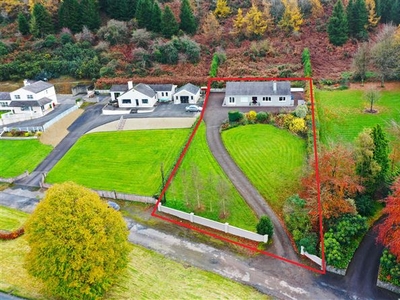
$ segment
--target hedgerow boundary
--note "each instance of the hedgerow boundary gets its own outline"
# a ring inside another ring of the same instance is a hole
[[[326,274],[326,266],[324,245],[322,221],[322,208],[320,194],[320,182],[318,166],[318,151],[317,138],[314,94],[313,89],[313,83],[312,78],[258,78],[254,77],[238,78],[222,77],[220,78],[209,78],[207,82],[207,89],[203,108],[198,121],[192,131],[177,162],[169,176],[160,194],[151,214],[152,216],[174,224],[179,226],[184,227],[225,242],[231,243],[249,250],[278,259],[287,263],[295,265],[320,274]],[[306,88],[309,89],[309,96],[311,104],[313,143],[313,152],[316,165],[315,169],[316,179],[316,184],[319,218],[319,232],[321,244],[321,268],[319,269],[286,258],[267,251],[261,250],[253,246],[245,244],[245,243],[232,240],[226,237],[204,229],[198,228],[187,223],[181,222],[165,216],[157,214],[157,207],[162,200],[182,162],[200,125],[205,113],[211,90],[211,85],[215,82],[225,82],[228,81],[304,81],[307,86]]]

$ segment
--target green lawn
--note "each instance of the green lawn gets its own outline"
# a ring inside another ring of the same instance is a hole
[[[4,177],[6,178],[18,176],[27,170],[31,172],[51,151],[52,147],[48,145],[41,144],[37,139],[33,139],[31,140],[0,140],[0,177]]]
[[[373,107],[379,111],[375,114],[366,113],[365,110],[369,104],[363,100],[363,91],[357,90],[329,91],[316,90],[316,101],[320,124],[320,138],[322,143],[337,142],[348,142],[352,143],[359,133],[365,128],[371,128],[378,124],[386,127],[388,121],[393,120],[400,121],[400,91],[381,91],[382,98]]]
[[[67,181],[72,181],[90,188],[105,190],[113,190],[121,192],[152,196],[157,193],[161,185],[160,167],[163,162],[165,170],[170,170],[175,162],[182,147],[191,129],[170,129],[168,130],[144,130],[109,132],[94,133],[83,136],[48,174],[45,182],[54,183],[59,183]]]
[[[223,171],[215,159],[208,147],[206,139],[206,128],[203,122],[199,128],[169,189],[167,192],[167,206],[188,212],[194,212],[198,215],[215,220],[223,221],[235,226],[254,231],[257,223],[257,219],[252,211],[236,190]],[[221,180],[226,183],[229,199],[225,202],[228,215],[225,219],[220,217],[224,207],[217,191],[217,183]],[[194,181],[200,182],[201,210],[197,209],[197,202],[195,192]],[[198,177],[193,179],[192,166],[197,166],[198,170]],[[187,193],[189,199],[185,201],[184,192],[184,184],[190,187]]]
[[[272,206],[274,210],[280,212],[286,198],[293,194],[297,193],[300,187],[300,179],[302,175],[306,159],[306,142],[302,139],[292,134],[285,130],[279,129],[271,125],[256,124],[254,125],[241,126],[222,132],[222,137],[224,144],[231,156],[244,173],[267,201]]]
[[[185,265],[166,258],[162,255],[132,244],[132,250],[130,254],[130,262],[126,272],[104,298],[116,300],[125,299],[269,299],[268,297],[247,286],[240,284],[216,274]],[[30,276],[24,268],[24,257],[29,250],[28,244],[23,236],[15,240],[9,241],[0,241],[0,290],[29,299],[51,299],[43,294],[42,290],[43,286],[40,281]],[[15,229],[27,219],[26,214],[0,206],[0,229],[8,228]],[[3,220],[3,216],[7,216],[7,220]],[[165,274],[168,274],[168,280],[166,280]],[[9,223],[12,218],[12,222],[15,226]]]

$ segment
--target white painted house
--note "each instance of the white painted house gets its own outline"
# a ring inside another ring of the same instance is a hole
[[[200,88],[190,83],[189,83],[185,85],[176,90],[176,91],[173,97],[174,97],[174,104],[185,103],[196,104],[200,97]]]
[[[43,81],[39,81],[32,83],[30,81],[24,80],[24,86],[15,91],[10,93],[10,101],[8,105],[7,109],[11,111],[15,114],[22,114],[29,115],[30,118],[35,118],[40,117],[46,114],[52,110],[58,103],[54,85]],[[2,102],[4,106],[4,102],[2,101]]]
[[[156,104],[157,100],[157,93],[149,86],[145,84],[140,83],[134,86],[131,81],[128,84],[128,91],[124,93],[117,97],[118,106],[122,108],[143,108],[143,107],[147,108],[152,107]]]
[[[112,85],[110,91],[111,100],[114,101],[116,101],[118,97],[122,94],[126,93],[128,90],[128,84],[124,84],[122,85]]]
[[[158,101],[161,102],[167,102],[172,101],[172,98],[175,92],[177,86],[172,84],[149,84],[149,87],[153,89],[157,94]]]
[[[282,107],[293,106],[294,102],[292,98],[290,83],[289,81],[236,81],[234,82],[227,82],[226,85],[225,96],[223,104],[225,106],[275,106]]]

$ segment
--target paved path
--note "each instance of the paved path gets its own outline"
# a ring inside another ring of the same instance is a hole
[[[207,132],[207,141],[211,151],[218,162],[239,192],[258,217],[265,215],[269,216],[274,226],[274,232],[273,243],[270,252],[287,259],[294,261],[299,261],[298,257],[293,249],[291,242],[286,232],[283,228],[281,221],[259,193],[253,186],[248,179],[239,168],[228,153],[223,144],[219,130],[221,123],[228,117],[228,111],[233,108],[222,107],[223,94],[219,93],[210,94],[204,116],[204,120],[206,124]],[[247,107],[245,111],[249,110]]]

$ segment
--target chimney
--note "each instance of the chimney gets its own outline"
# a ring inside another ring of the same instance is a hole
[[[134,89],[133,88],[133,82],[132,81],[128,81],[128,90]]]
[[[277,82],[275,81],[273,81],[273,92],[276,93],[277,91]]]

